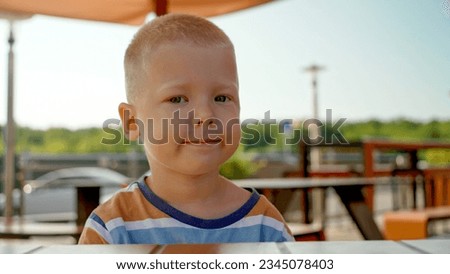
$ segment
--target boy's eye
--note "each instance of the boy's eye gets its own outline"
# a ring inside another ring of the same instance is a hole
[[[180,96],[175,96],[177,97],[173,97],[168,100],[172,103],[181,103],[186,102],[186,99],[184,97]]]
[[[218,96],[217,96],[213,99],[217,102],[225,102],[229,100],[229,97],[228,97],[224,95],[220,95]]]

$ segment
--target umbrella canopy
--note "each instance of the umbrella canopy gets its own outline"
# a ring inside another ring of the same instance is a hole
[[[206,17],[224,14],[244,9],[272,1],[270,0],[170,0],[123,0],[119,1],[115,0],[49,0],[29,1],[7,0],[0,0],[0,11],[16,13],[21,13],[38,14],[70,18],[137,25],[142,24],[149,13],[155,12],[158,16],[167,13],[188,13]]]
[[[11,217],[13,213],[12,198],[13,189],[15,178],[15,135],[13,111],[13,77],[14,55],[13,51],[14,37],[12,29],[13,21],[22,19],[35,14],[87,20],[135,25],[140,25],[144,23],[147,15],[153,12],[157,15],[162,15],[168,13],[186,13],[206,17],[224,14],[252,7],[272,1],[272,0],[162,0],[50,0],[27,1],[12,0],[0,0],[0,18],[8,19],[11,23],[10,36],[8,40],[10,47],[8,58],[8,85],[7,106],[6,145],[4,176],[5,179],[4,190],[6,198],[4,217]]]

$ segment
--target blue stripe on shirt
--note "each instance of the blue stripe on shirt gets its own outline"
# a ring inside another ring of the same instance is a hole
[[[238,221],[246,216],[252,209],[256,204],[260,197],[258,193],[253,189],[250,197],[243,206],[231,214],[222,218],[214,219],[203,219],[192,216],[185,213],[173,207],[154,193],[145,183],[144,181],[138,183],[139,188],[147,200],[151,203],[157,208],[161,211],[167,214],[173,218],[181,222],[195,227],[202,228],[214,229],[221,228],[228,226]]]
[[[213,243],[236,242],[277,242],[289,240],[282,236],[283,233],[269,226],[257,225],[252,226],[235,228],[213,229],[204,230],[204,229],[181,227],[172,227],[131,230],[126,231],[124,226],[117,227],[110,232],[115,243],[138,244],[136,243],[153,244],[155,243],[160,244],[189,243]]]

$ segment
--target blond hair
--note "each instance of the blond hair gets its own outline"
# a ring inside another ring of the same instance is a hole
[[[168,14],[154,19],[140,28],[133,38],[126,51],[124,61],[126,87],[127,101],[133,104],[141,89],[140,83],[144,83],[147,71],[149,57],[160,45],[169,43],[180,42],[202,47],[229,47],[234,51],[233,44],[227,35],[213,23],[203,18],[197,16],[182,14]]]

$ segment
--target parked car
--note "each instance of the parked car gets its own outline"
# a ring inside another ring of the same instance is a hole
[[[21,204],[20,199],[23,194],[23,205],[22,212],[26,217],[48,221],[68,221],[76,219],[77,205],[77,191],[75,187],[95,185],[100,186],[100,203],[104,202],[115,192],[128,185],[133,180],[120,173],[109,169],[97,167],[78,167],[74,168],[68,168],[52,171],[41,176],[34,180],[27,180],[22,190],[16,188],[13,193],[13,204],[17,212]],[[0,198],[0,208],[3,212],[5,204],[4,193]]]

